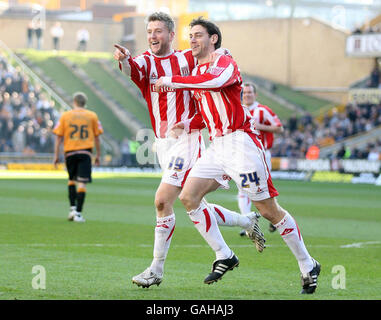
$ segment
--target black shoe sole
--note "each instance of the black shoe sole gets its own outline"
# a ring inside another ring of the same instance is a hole
[[[219,277],[219,278],[207,281],[208,280],[204,280],[204,283],[209,285],[222,279],[222,278],[228,271],[232,271],[234,268],[239,267],[239,260],[237,263],[230,268],[223,274]]]
[[[303,294],[312,294],[316,291],[317,285],[317,281],[321,271],[321,265],[319,264],[317,265],[318,269],[317,272],[316,285],[311,287],[305,288],[304,287],[300,293]]]
[[[132,281],[132,283],[137,285],[139,287],[145,288],[149,288],[150,286],[155,285],[159,286],[161,283],[162,282],[150,285],[145,285],[138,283],[134,281]]]

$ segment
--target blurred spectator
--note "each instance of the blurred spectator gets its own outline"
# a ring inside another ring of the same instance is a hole
[[[380,74],[379,65],[377,59],[375,59],[374,67],[373,68],[370,75],[369,86],[371,88],[378,88],[381,79],[380,78]]]
[[[347,159],[351,158],[351,152],[350,148],[345,146],[345,144],[342,144],[340,149],[338,151],[336,155],[336,158],[339,159]]]
[[[320,150],[318,146],[314,144],[308,148],[306,155],[306,159],[311,160],[315,160],[319,158]]]
[[[62,38],[64,35],[64,31],[62,27],[60,22],[56,22],[54,26],[50,29],[53,42],[53,49],[58,51],[59,49],[60,51],[60,42]]]
[[[77,49],[79,51],[86,51],[87,49],[87,44],[90,38],[90,35],[87,29],[83,28],[77,31],[77,40],[78,44]]]
[[[131,166],[131,161],[130,146],[128,138],[124,138],[121,144],[121,156],[122,154],[121,165],[124,166]]]
[[[296,130],[298,126],[298,122],[297,117],[293,115],[293,116],[290,117],[288,121],[288,127],[291,133],[292,133]]]
[[[43,42],[43,24],[41,20],[37,20],[35,24],[35,32],[37,43],[36,49],[39,50],[43,49],[42,48]]]
[[[133,167],[137,167],[138,165],[137,159],[136,156],[137,151],[140,145],[138,141],[131,141],[133,140],[129,141],[130,154],[131,160],[131,164]]]
[[[35,32],[35,27],[33,21],[32,21],[28,24],[27,29],[27,48],[32,48],[33,46],[33,36]]]

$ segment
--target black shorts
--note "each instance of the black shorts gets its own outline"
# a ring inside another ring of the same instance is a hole
[[[83,150],[79,151],[67,152],[65,159],[67,169],[69,176],[69,180],[72,180],[85,183],[91,183],[92,181],[91,173],[92,169],[91,152],[88,150]]]

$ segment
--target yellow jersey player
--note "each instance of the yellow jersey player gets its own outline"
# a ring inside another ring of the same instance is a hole
[[[86,184],[92,181],[91,175],[92,167],[92,151],[95,145],[96,150],[95,165],[99,165],[100,161],[100,152],[101,152],[99,136],[103,133],[103,129],[96,113],[86,109],[87,97],[83,92],[74,93],[73,100],[73,109],[69,111],[64,112],[53,131],[56,136],[56,140],[54,152],[54,165],[58,165],[60,147],[62,142],[65,156],[65,162],[69,176],[68,185],[68,192],[70,204],[70,212],[68,218],[69,221],[86,222],[82,215],[82,210],[86,193]]]

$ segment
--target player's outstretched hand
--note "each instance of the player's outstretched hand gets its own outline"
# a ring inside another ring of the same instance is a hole
[[[162,77],[158,79],[155,83],[155,90],[156,92],[160,92],[161,88],[164,87],[163,79]]]
[[[124,47],[117,44],[114,44],[115,49],[114,52],[114,59],[118,61],[122,61],[130,56],[130,53],[128,49]]]
[[[169,133],[171,137],[177,139],[183,132],[185,128],[185,126],[183,122],[178,122],[171,128],[170,133]]]

